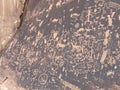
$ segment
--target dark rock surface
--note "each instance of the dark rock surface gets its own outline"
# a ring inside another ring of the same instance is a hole
[[[18,85],[25,88],[25,90],[119,90],[120,86],[120,3],[110,0],[29,0],[26,11],[24,14],[23,21],[21,25],[20,29],[9,46],[6,50],[1,56],[2,60],[3,59],[1,67],[6,68],[11,70],[16,73],[16,80]],[[9,79],[9,75],[7,75]]]

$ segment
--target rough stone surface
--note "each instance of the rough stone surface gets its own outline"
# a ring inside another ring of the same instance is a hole
[[[119,90],[120,88],[120,4],[119,0],[29,0],[26,11],[24,15],[23,21],[19,31],[16,35],[6,51],[2,54],[1,59],[2,59],[1,66],[5,70],[14,72],[13,76],[15,77],[15,81],[18,86],[23,88],[26,90]],[[9,74],[5,74],[8,78],[9,81]],[[20,88],[16,90],[21,90]]]
[[[17,31],[18,26],[19,28],[20,22],[20,17],[22,14],[24,6],[25,0],[0,0],[0,52],[5,49],[6,45],[8,45],[8,44],[11,40]]]

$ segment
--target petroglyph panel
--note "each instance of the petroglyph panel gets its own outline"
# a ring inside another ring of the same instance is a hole
[[[29,0],[25,14],[23,18],[24,18],[18,33],[17,33],[7,49],[3,53],[1,57],[2,58],[1,67],[7,68],[14,72],[16,72],[15,76],[17,81],[17,85],[27,90],[119,90],[120,86],[120,26],[120,2],[117,0]]]

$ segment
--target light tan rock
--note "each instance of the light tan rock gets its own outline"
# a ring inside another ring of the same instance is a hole
[[[24,5],[25,0],[0,0],[0,53],[2,49],[3,50],[8,43],[13,37],[15,34],[17,30],[18,25],[19,27],[20,21],[20,16],[22,13]]]

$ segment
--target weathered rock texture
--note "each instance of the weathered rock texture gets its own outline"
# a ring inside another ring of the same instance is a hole
[[[25,0],[0,0],[0,53],[2,49],[3,50],[11,39],[12,39],[16,32],[18,27],[19,27],[20,21],[20,17],[22,13],[24,5]]]
[[[15,81],[18,86],[23,88],[27,90],[119,90],[120,88],[120,2],[116,0],[57,0],[29,0],[26,11],[24,14],[23,22],[18,32],[9,46],[6,50],[1,56],[2,61],[1,66],[4,70],[3,72],[7,70],[9,73],[10,71],[14,72],[13,76],[15,77]],[[5,74],[8,79],[11,79],[9,74]]]

